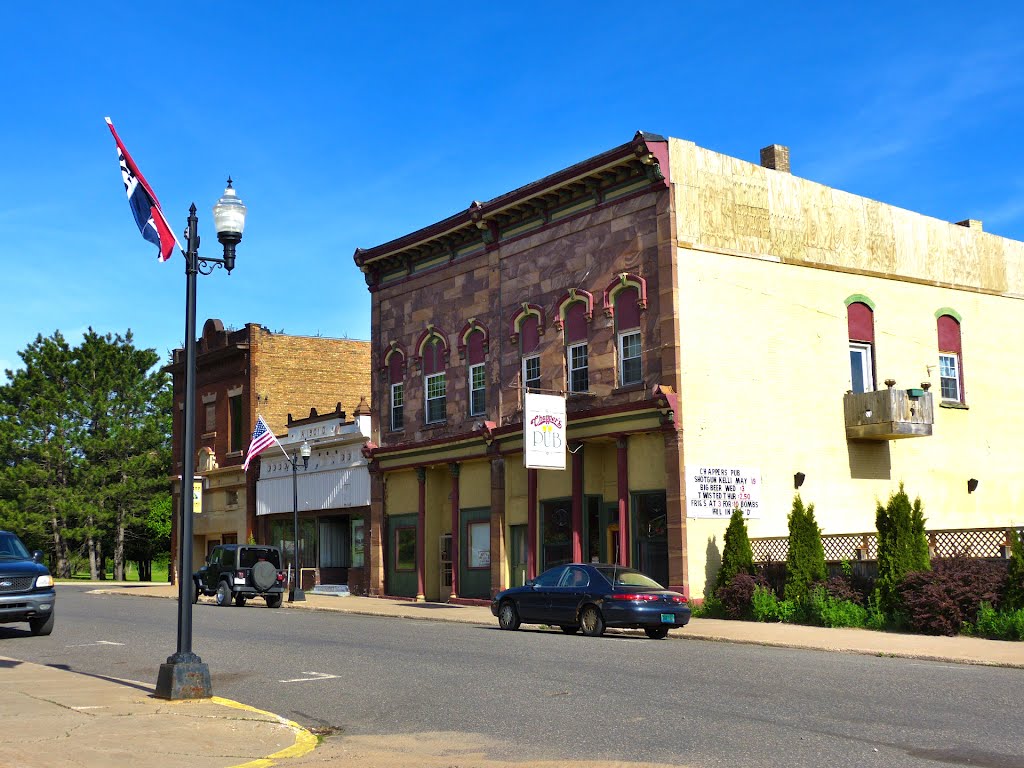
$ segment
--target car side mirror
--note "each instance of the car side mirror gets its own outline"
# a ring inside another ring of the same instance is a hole
[[[32,558],[34,562],[38,563],[42,563],[43,558],[44,554],[41,550],[35,550],[32,554]]]
[[[535,587],[536,585],[535,581],[534,579],[530,579],[526,581],[525,585],[529,587]]]

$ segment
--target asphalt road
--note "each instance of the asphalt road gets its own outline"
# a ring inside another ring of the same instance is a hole
[[[1024,671],[675,639],[654,642],[642,637],[608,636],[596,639],[544,631],[501,632],[494,627],[266,608],[259,600],[241,609],[202,604],[195,607],[193,648],[210,667],[214,693],[281,714],[310,727],[335,728],[354,735],[453,731],[482,734],[501,745],[494,759],[632,760],[703,766],[900,766],[968,765],[989,768],[1024,767],[1024,742],[1019,735],[1024,698]],[[56,628],[49,638],[32,638],[21,625],[0,626],[0,654],[44,664],[67,665],[71,670],[155,683],[159,664],[176,649],[176,602],[167,600],[86,594],[84,588],[60,586]]]

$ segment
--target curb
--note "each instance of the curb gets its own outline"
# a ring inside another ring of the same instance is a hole
[[[311,752],[320,744],[317,737],[297,723],[274,713],[263,710],[232,700],[221,697],[213,696],[210,701],[219,705],[234,709],[265,715],[275,719],[280,724],[292,730],[295,735],[295,743],[291,746],[274,753],[269,756],[234,766],[229,768],[268,768],[274,765],[276,760],[292,759],[304,756]]]

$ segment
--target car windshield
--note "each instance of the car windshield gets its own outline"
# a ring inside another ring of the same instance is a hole
[[[629,568],[614,566],[604,566],[597,569],[613,586],[619,586],[638,587],[652,589],[665,589],[660,584],[639,571]]]
[[[18,560],[31,559],[29,552],[17,536],[10,534],[0,534],[0,560]]]
[[[258,562],[262,560],[269,561],[276,568],[280,568],[280,562],[277,550],[265,548],[247,548],[239,551],[239,568],[251,568]]]

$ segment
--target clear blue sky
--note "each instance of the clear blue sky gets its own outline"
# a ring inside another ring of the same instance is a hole
[[[4,7],[0,198],[0,262],[3,276],[0,370],[20,364],[16,354],[37,336],[60,330],[75,344],[89,325],[102,333],[133,330],[137,345],[155,348],[162,358],[184,341],[184,274],[181,254],[160,265],[155,247],[142,240],[131,218],[105,118],[108,114],[157,195],[176,233],[182,231],[190,202],[198,204],[204,256],[219,256],[210,210],[230,173],[250,211],[235,273],[199,276],[197,325],[213,316],[236,328],[250,321],[293,334],[369,339],[369,295],[351,257],[355,248],[377,245],[626,141],[639,129],[677,137],[754,162],[767,143],[789,145],[794,174],[946,220],[983,219],[987,231],[1024,240],[1024,11],[1020,3],[773,3],[709,2],[617,3],[593,1],[574,3],[211,3],[20,3]]]

